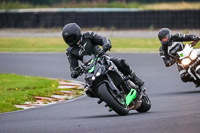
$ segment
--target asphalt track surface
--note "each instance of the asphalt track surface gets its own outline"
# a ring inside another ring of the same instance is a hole
[[[104,103],[97,105],[97,99],[92,99],[84,95],[76,99],[53,105],[21,111],[0,114],[0,133],[121,133],[125,132],[144,133],[200,133],[200,107],[199,103],[200,99],[200,88],[196,88],[192,83],[182,83],[179,77],[176,66],[173,66],[169,68],[164,67],[164,65],[158,54],[159,53],[110,53],[111,56],[123,58],[127,60],[138,76],[142,78],[145,82],[148,94],[152,102],[152,109],[147,113],[138,113],[135,111],[130,111],[130,114],[126,116],[120,116],[113,112],[108,112],[108,108],[104,108]],[[0,53],[0,73],[14,73],[18,74],[56,78],[68,79],[72,80],[70,77],[68,62],[65,56],[65,53]],[[83,81],[83,76],[76,80]]]

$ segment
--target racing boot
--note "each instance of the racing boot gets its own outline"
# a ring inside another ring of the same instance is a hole
[[[138,87],[138,93],[137,98],[140,98],[141,96],[141,92],[144,91],[145,91],[144,83],[145,82],[140,79],[140,77],[139,79],[133,71],[130,75],[131,82],[132,80]]]
[[[198,87],[200,86],[200,82],[196,80],[193,80],[193,82],[197,88]]]

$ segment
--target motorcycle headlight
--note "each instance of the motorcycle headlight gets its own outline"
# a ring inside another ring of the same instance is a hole
[[[92,80],[94,81],[96,79],[95,76],[92,76]]]
[[[197,51],[193,50],[190,55],[190,58],[193,60],[195,60],[197,57],[198,56]]]
[[[102,71],[100,67],[97,73],[96,72],[96,77],[100,76]]]
[[[99,72],[97,72],[96,74],[97,78],[101,73]]]
[[[180,62],[185,66],[189,65],[191,63],[191,59],[187,58],[184,59]]]

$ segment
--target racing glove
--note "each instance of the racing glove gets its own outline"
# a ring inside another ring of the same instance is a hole
[[[193,37],[194,40],[191,44],[191,46],[193,46],[197,44],[200,40],[200,37],[195,37],[197,36]]]
[[[200,40],[200,37],[196,36],[193,36],[193,40],[196,42]]]
[[[111,43],[112,42],[108,39],[105,39],[107,40],[103,42],[105,42],[103,46],[103,51],[105,51],[105,52],[111,49],[112,48]]]

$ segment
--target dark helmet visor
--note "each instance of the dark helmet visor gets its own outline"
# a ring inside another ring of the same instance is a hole
[[[77,36],[78,35],[73,34],[68,36],[65,38],[66,43],[71,43],[76,40]]]

